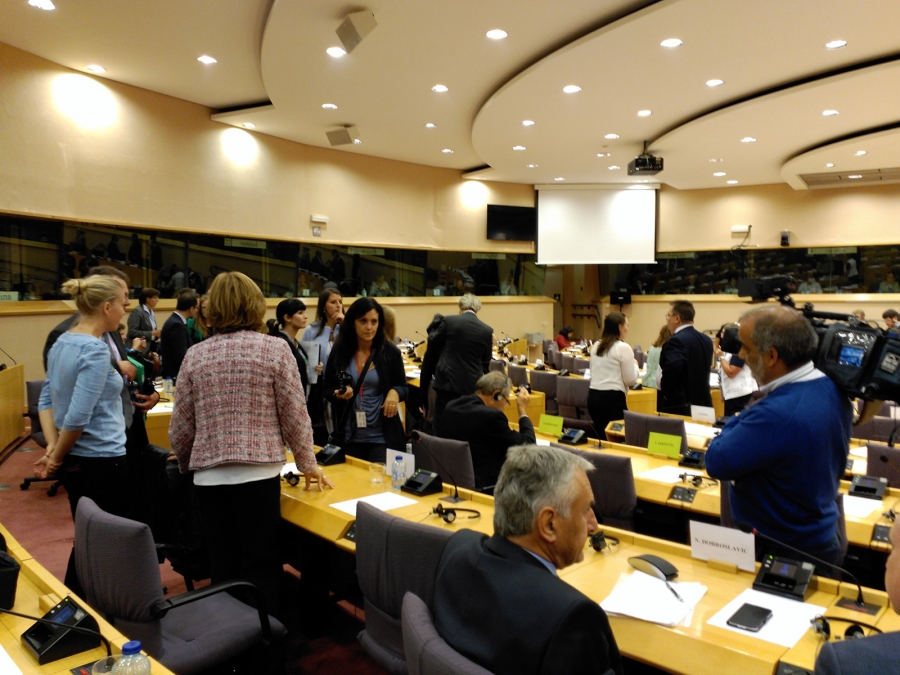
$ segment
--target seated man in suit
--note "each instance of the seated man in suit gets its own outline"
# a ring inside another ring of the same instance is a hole
[[[533,425],[526,412],[530,396],[524,388],[519,388],[516,393],[516,404],[519,416],[519,432],[512,430],[504,411],[510,404],[511,382],[504,372],[494,371],[480,377],[476,382],[475,393],[455,399],[448,404],[443,414],[439,437],[468,442],[471,450],[476,485],[480,488],[494,485],[506,458],[507,449],[513,446],[536,443]]]
[[[495,491],[494,535],[490,537],[471,530],[461,530],[449,538],[438,566],[433,603],[437,631],[452,648],[497,675],[590,675],[622,674],[624,665],[605,613],[598,604],[558,578],[557,571],[583,559],[588,532],[598,527],[591,507],[593,496],[586,473],[594,468],[582,458],[559,448],[532,445],[510,448]]]
[[[863,638],[850,639],[839,642],[826,642],[822,647],[815,665],[815,675],[896,675],[900,670],[900,632],[890,632]],[[892,609],[896,612],[900,611],[900,524],[896,524],[891,528],[890,539],[893,547],[886,564],[885,577],[885,588],[888,594]]]
[[[659,392],[657,408],[660,412],[691,416],[691,405],[712,407],[709,380],[710,370],[712,363],[713,347],[711,338],[694,328],[693,324],[695,313],[693,304],[687,301],[675,300],[666,316],[666,323],[672,335],[663,346],[659,360]]]
[[[177,378],[183,360],[188,349],[194,344],[185,322],[196,315],[200,297],[194,291],[186,291],[178,294],[176,309],[165,323],[161,331],[162,378]]]

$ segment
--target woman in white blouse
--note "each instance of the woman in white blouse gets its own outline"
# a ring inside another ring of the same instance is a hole
[[[588,401],[588,411],[598,438],[605,439],[605,429],[610,421],[623,419],[626,407],[626,394],[628,389],[638,378],[638,367],[632,347],[623,341],[628,331],[627,319],[622,313],[614,312],[605,317],[601,340],[593,345],[591,350],[590,365],[591,380]]]

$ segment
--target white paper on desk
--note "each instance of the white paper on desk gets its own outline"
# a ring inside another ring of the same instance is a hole
[[[716,420],[715,408],[705,406],[691,405],[691,415],[692,419],[698,422],[706,422],[710,424],[714,424]]]
[[[713,438],[719,434],[721,430],[717,428],[703,424],[698,424],[690,422],[685,422],[685,431],[688,436],[696,436],[709,439]]]
[[[866,446],[862,446],[860,447],[856,447],[850,448],[849,452],[850,456],[855,457],[867,459],[868,451]]]
[[[536,444],[542,446],[551,446],[551,442],[547,440],[541,439],[536,439]]]
[[[0,675],[22,675],[22,671],[16,665],[4,648],[0,645]]]
[[[394,492],[385,492],[365,497],[332,504],[330,506],[356,517],[357,502],[364,502],[378,509],[385,511],[418,503],[414,500],[406,497]]]
[[[709,386],[714,389],[720,387],[720,377],[718,373],[710,373],[709,380]]]
[[[316,384],[318,377],[316,369],[320,361],[320,346],[318,343],[311,341],[301,341],[301,345],[306,353],[308,359],[307,370],[308,378],[310,384]]]
[[[865,518],[875,511],[882,508],[882,501],[863,497],[852,496],[845,494],[843,497],[843,504],[845,516],[851,516],[859,518]]]
[[[826,608],[781,597],[751,589],[747,589],[710,619],[708,624],[753,637],[788,648],[793,648],[796,644],[810,628],[810,622],[816,615],[824,614]],[[770,609],[774,614],[759,632],[746,631],[727,625],[728,619],[745,603]]]
[[[421,378],[421,371],[418,367],[413,369],[406,372],[406,378],[410,379]]]
[[[672,484],[683,481],[680,476],[684,473],[684,469],[674,466],[665,465],[641,473],[636,476],[640,478],[653,480],[659,482]]]
[[[631,617],[667,626],[675,626],[684,620],[707,591],[707,587],[696,582],[680,583],[670,582],[684,601],[679,601],[674,595],[664,581],[639,571],[629,574],[622,574],[617,584],[610,595],[599,604],[608,613]]]

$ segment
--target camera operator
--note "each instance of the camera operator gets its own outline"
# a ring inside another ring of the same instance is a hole
[[[768,307],[751,310],[740,318],[740,357],[746,362],[765,397],[727,422],[720,435],[711,442],[706,457],[706,470],[711,477],[734,482],[730,502],[735,523],[748,523],[763,533],[835,564],[839,556],[838,525],[839,512],[835,500],[848,457],[852,415],[849,399],[841,393],[835,383],[812,365],[818,342],[815,330],[799,311],[786,307]],[[757,560],[768,554],[788,554],[760,541],[757,546]],[[830,575],[831,570],[819,568],[816,573]]]

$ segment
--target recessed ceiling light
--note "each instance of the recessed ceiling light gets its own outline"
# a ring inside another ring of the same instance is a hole
[[[563,181],[566,179],[563,177],[555,177],[554,180],[558,182]]]
[[[610,170],[617,170],[621,168],[617,165],[612,165],[608,166],[609,171]]]
[[[357,145],[362,143],[361,139],[357,139],[359,138],[353,140],[353,144],[357,144]]]
[[[517,145],[512,148],[515,151],[522,151],[526,150],[526,147],[525,146]]]
[[[741,140],[742,143],[751,143],[756,142],[756,138],[747,136],[748,137],[743,137]]]
[[[822,111],[822,116],[835,116],[839,115],[839,111],[832,109],[827,109]]]
[[[216,59],[210,56],[206,55],[202,55],[196,59],[202,63],[209,65],[212,64],[217,63]]]
[[[610,140],[615,140],[620,138],[621,137],[617,134],[614,133],[604,134],[604,138]]]
[[[531,120],[522,120],[522,125],[527,127],[534,126],[535,122]]]
[[[708,160],[711,162],[714,163],[722,162],[724,160],[721,158],[712,158]]]
[[[95,73],[102,73],[106,71],[105,67],[95,64],[90,65],[86,66],[86,70]]]
[[[640,183],[647,183],[651,182],[647,179],[641,179],[636,182]]]
[[[536,164],[527,164],[526,167],[529,168],[538,168],[538,165]]]
[[[331,47],[326,49],[326,53],[330,56],[334,58],[340,58],[344,56],[347,52],[343,48],[339,47]]]
[[[597,153],[597,157],[607,157],[611,156],[611,153]]]
[[[738,181],[736,180],[729,180],[725,182],[730,185],[738,184]]]
[[[442,93],[449,91],[447,86],[440,84],[436,84],[438,85],[434,85],[431,89],[435,92]]]
[[[39,9],[50,11],[55,9],[55,5],[49,0],[28,0],[28,4]]]
[[[834,164],[832,163],[826,163],[825,166],[827,168],[833,168],[834,166]]]
[[[856,157],[857,156],[863,156],[867,154],[867,151],[863,150],[859,150],[854,153]]]
[[[431,129],[436,128],[436,125],[433,123],[426,123],[425,126],[426,128]]]
[[[858,179],[862,178],[862,175],[858,174],[854,174],[852,175],[848,175],[848,178],[851,179]]]
[[[486,35],[489,39],[498,40],[504,39],[508,36],[507,32],[500,29],[492,29],[487,32]]]
[[[724,82],[723,80],[719,79],[709,79],[711,80],[707,80],[705,84],[709,87],[716,87],[720,86],[725,83]]]
[[[641,117],[646,117],[651,115],[651,111],[649,110],[641,110],[637,112],[637,115]]]
[[[683,41],[677,38],[670,38],[662,41],[659,45],[665,48],[674,48],[682,45]]]
[[[252,129],[257,128],[255,124],[250,122],[246,122],[241,124],[241,126],[248,129]]]
[[[453,154],[454,151],[452,149],[446,148],[444,149],[442,149],[442,153],[447,154]]]
[[[727,175],[726,172],[714,172],[714,174],[713,175],[717,177],[722,177]]]
[[[568,85],[563,88],[564,93],[570,94],[572,93],[576,93],[581,91],[581,87],[580,87],[576,85]]]
[[[839,49],[847,45],[847,42],[844,40],[832,40],[825,44],[826,49],[833,50]]]
[[[331,103],[326,103],[321,106],[323,109],[334,110],[338,108],[339,107],[335,104]]]

